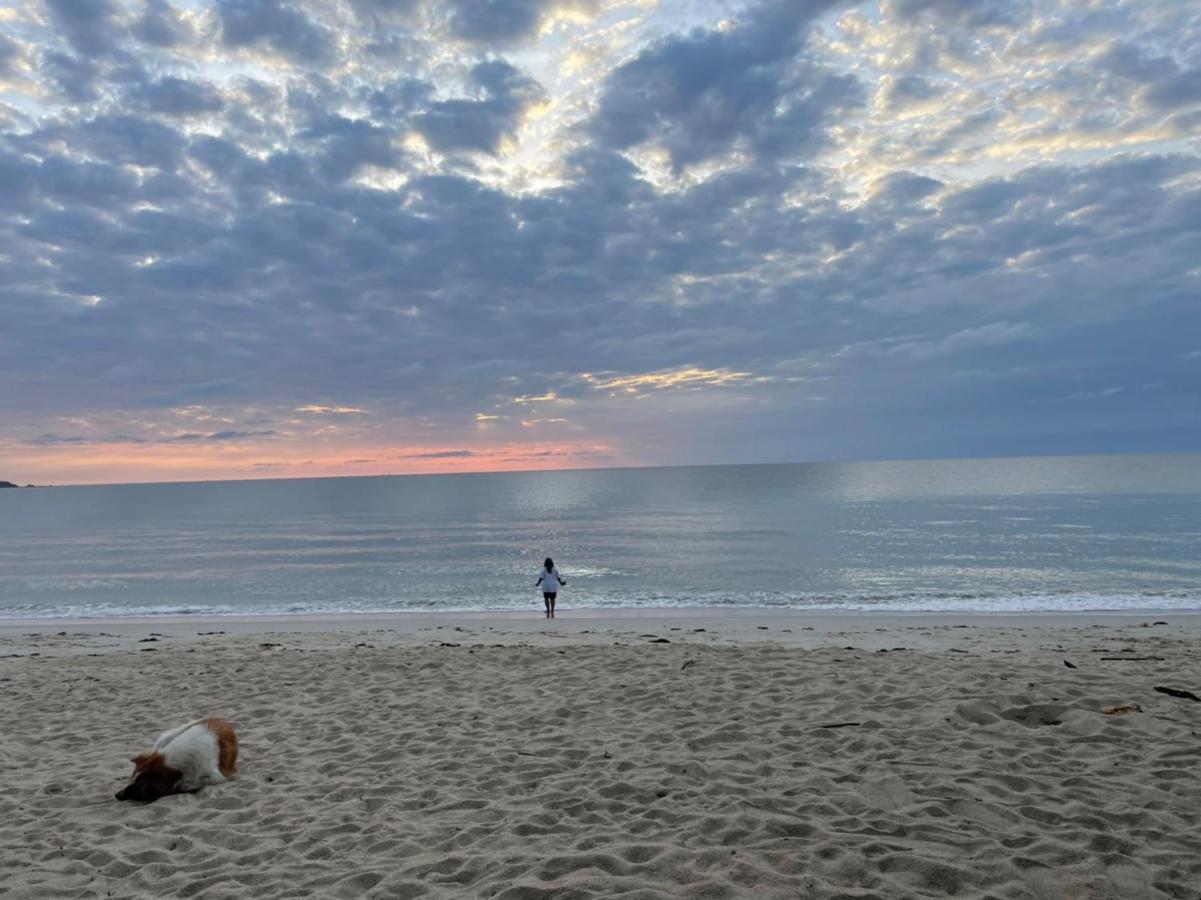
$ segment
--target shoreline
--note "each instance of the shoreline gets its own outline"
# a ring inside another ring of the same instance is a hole
[[[638,619],[655,618],[761,618],[833,620],[870,618],[907,620],[916,618],[943,619],[963,617],[975,619],[1029,618],[1044,620],[1059,618],[1073,620],[1082,617],[1111,617],[1118,619],[1154,615],[1160,616],[1201,617],[1201,607],[1194,609],[1159,607],[1108,609],[1040,610],[960,610],[832,609],[811,610],[773,607],[699,607],[561,607],[560,612],[573,619],[588,618]],[[362,622],[401,622],[422,619],[519,621],[531,618],[542,618],[541,609],[532,606],[528,609],[410,610],[358,612],[224,613],[99,616],[40,616],[0,617],[0,629],[67,624],[74,626],[97,626],[109,623],[144,624],[231,623],[260,623],[264,624]]]
[[[786,605],[721,604],[673,605],[567,605],[560,608],[578,617],[709,616],[726,617],[755,616],[806,617],[879,616],[1042,616],[1111,615],[1117,616],[1154,614],[1201,615],[1201,596],[1188,600],[1195,605],[1154,605],[1158,602],[1182,599],[1164,596],[1136,599],[1149,601],[1147,605],[1037,607],[1012,606],[947,608],[899,607],[884,605],[816,605],[812,606]],[[89,614],[41,615],[34,613],[11,615],[0,604],[0,626],[58,622],[95,623],[114,621],[186,621],[273,620],[405,619],[413,617],[519,618],[543,612],[541,596],[524,606],[440,608],[412,607],[345,609],[215,611],[211,609],[188,611],[187,607],[163,612],[130,611],[113,614]],[[1113,595],[1123,600],[1134,600],[1126,595]]]

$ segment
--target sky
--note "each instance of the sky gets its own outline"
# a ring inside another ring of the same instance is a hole
[[[1198,450],[1201,433],[1201,5],[1172,0],[215,0],[0,0],[0,480],[56,484],[610,466]]]

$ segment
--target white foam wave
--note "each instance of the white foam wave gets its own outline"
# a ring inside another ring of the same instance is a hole
[[[766,594],[621,597],[589,594],[581,590],[570,597],[570,606],[597,609],[671,609],[708,608],[816,611],[971,613],[1148,611],[1161,610],[1201,610],[1201,593],[1124,593],[1034,592],[1023,594],[918,593],[897,594],[810,594],[778,595]],[[195,616],[200,617],[279,615],[352,615],[409,612],[481,612],[533,610],[541,604],[524,594],[485,601],[436,604],[320,601],[244,605],[159,603],[155,604],[83,603],[48,607],[37,604],[23,604],[0,609],[0,620],[27,618],[61,619]]]

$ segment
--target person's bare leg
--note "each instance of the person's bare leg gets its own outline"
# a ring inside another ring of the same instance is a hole
[[[545,617],[549,619],[552,615],[551,602],[549,598],[544,597],[545,613]]]
[[[550,618],[555,618],[555,610],[556,598],[552,598],[550,601]]]

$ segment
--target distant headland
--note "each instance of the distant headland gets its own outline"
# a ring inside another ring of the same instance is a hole
[[[5,481],[0,480],[0,488],[15,488],[20,486],[11,482]]]

